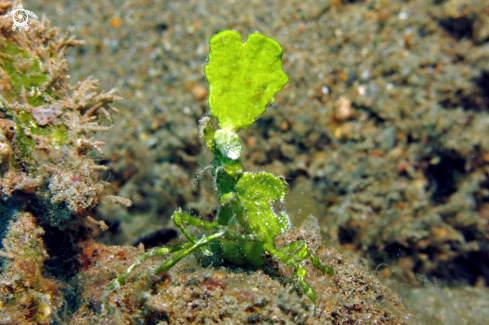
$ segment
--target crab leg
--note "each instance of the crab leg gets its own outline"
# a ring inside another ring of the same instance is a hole
[[[185,243],[168,247],[159,247],[153,248],[149,250],[143,255],[138,258],[135,263],[134,263],[124,272],[115,279],[107,286],[106,290],[109,291],[115,290],[125,283],[126,277],[136,268],[146,261],[148,258],[156,256],[163,256],[172,253],[180,251],[192,245],[192,243],[189,242]]]
[[[268,244],[265,245],[266,250],[272,255],[278,258],[287,265],[295,267],[294,272],[296,276],[297,280],[307,297],[309,297],[313,303],[313,311],[315,312],[317,301],[317,296],[313,288],[305,281],[306,271],[300,264],[304,259],[309,258],[313,264],[313,266],[325,273],[330,274],[334,273],[333,269],[320,263],[319,258],[308,251],[306,243],[304,240],[299,240],[293,242],[286,246],[279,249],[275,249],[274,245]]]
[[[185,224],[187,224],[198,227],[201,227],[207,230],[219,227],[216,222],[206,222],[202,220],[185,213],[179,208],[172,214],[172,218],[175,224],[182,232],[189,241],[194,245],[197,241],[194,235],[189,232],[185,227]],[[207,256],[211,256],[214,254],[205,248],[201,248],[201,251]]]
[[[221,237],[225,234],[225,231],[221,231],[214,234],[210,235],[206,237],[205,236],[200,239],[187,248],[184,248],[179,254],[165,262],[159,267],[155,270],[154,274],[157,275],[163,273],[167,271],[177,263],[196,249],[206,245],[211,242]]]

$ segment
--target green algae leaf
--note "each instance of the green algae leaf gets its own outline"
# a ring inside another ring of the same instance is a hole
[[[16,134],[14,140],[16,151],[16,156],[29,171],[32,171],[39,166],[35,158],[37,150],[36,147],[36,142],[32,136],[41,136],[48,140],[50,145],[55,146],[59,146],[68,142],[68,128],[64,125],[59,125],[39,126],[33,118],[31,113],[29,112],[22,111],[13,118],[16,126]]]
[[[270,173],[265,172],[255,173],[245,172],[236,185],[236,190],[242,205],[245,209],[244,214],[246,220],[240,223],[245,224],[256,233],[263,234],[273,241],[273,237],[288,230],[290,226],[290,222],[286,214],[276,215],[272,208],[274,201],[284,199],[287,192],[287,186],[284,180]]]
[[[274,102],[274,96],[288,81],[288,77],[282,69],[282,48],[276,41],[259,33],[251,34],[243,44],[241,35],[235,31],[229,30],[224,30],[213,36],[209,42],[210,49],[209,58],[209,64],[205,66],[205,73],[209,86],[209,104],[212,114],[218,118],[221,128],[234,131],[241,129],[247,129],[265,110],[267,106]]]
[[[28,91],[35,87],[39,86],[48,80],[49,75],[43,71],[39,59],[34,57],[30,57],[28,52],[24,50],[20,50],[15,44],[8,40],[7,39],[5,47],[0,49],[1,52],[8,55],[4,57],[0,56],[0,64],[2,68],[10,77],[10,83],[14,90],[14,94],[20,93],[23,86]],[[29,97],[28,100],[31,105],[37,106],[43,103],[45,101],[40,97]]]

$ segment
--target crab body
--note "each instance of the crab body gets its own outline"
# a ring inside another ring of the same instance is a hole
[[[199,122],[199,135],[203,145],[215,155],[212,165],[213,183],[219,197],[219,207],[214,221],[207,222],[177,209],[172,216],[174,223],[182,232],[188,241],[178,245],[150,249],[133,264],[129,269],[110,283],[107,289],[112,290],[123,284],[129,274],[149,257],[174,254],[153,272],[157,274],[166,272],[179,261],[198,249],[205,255],[214,255],[218,249],[221,256],[232,264],[262,266],[265,261],[263,257],[266,253],[293,267],[296,281],[316,307],[316,295],[313,289],[305,280],[306,272],[301,263],[306,259],[310,259],[314,267],[331,275],[334,270],[321,264],[318,258],[310,253],[304,240],[298,240],[284,247],[277,248],[274,241],[276,236],[285,232],[290,228],[290,222],[286,212],[276,213],[273,208],[274,202],[283,200],[287,194],[288,186],[284,179],[271,173],[263,172],[254,173],[245,171],[241,163],[241,139],[235,131],[248,128],[274,100],[273,96],[287,83],[288,78],[282,69],[282,49],[276,41],[261,34],[252,34],[245,43],[241,43],[241,37],[236,31],[221,31],[210,39],[209,63],[204,70],[210,86],[209,104],[211,112],[218,120],[221,128],[215,128],[209,116],[204,116]],[[204,229],[206,232],[199,240],[187,229],[189,225]]]

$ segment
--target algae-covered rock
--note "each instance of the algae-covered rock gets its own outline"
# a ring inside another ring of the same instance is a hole
[[[7,235],[3,241],[4,250],[0,252],[0,257],[4,258],[5,262],[0,275],[0,323],[7,325],[34,324],[50,324],[58,318],[57,313],[62,311],[64,301],[60,286],[60,282],[50,276],[44,276],[43,271],[44,263],[49,258],[42,237],[45,233],[43,229],[37,225],[34,217],[29,213],[17,213],[9,225]]]
[[[0,19],[0,199],[0,204],[12,205],[21,210],[27,209],[51,225],[59,225],[73,218],[74,215],[84,215],[95,207],[100,200],[104,189],[108,184],[100,179],[99,171],[107,168],[96,163],[94,159],[89,157],[89,152],[96,152],[95,158],[103,157],[102,142],[97,140],[94,136],[96,132],[104,132],[110,130],[111,118],[109,112],[113,109],[109,104],[121,99],[115,95],[116,91],[97,92],[98,81],[88,78],[72,86],[68,83],[69,75],[65,57],[67,48],[84,43],[78,40],[68,32],[65,36],[60,36],[58,30],[50,27],[47,22],[30,19],[28,31],[20,30],[12,31],[12,18]],[[0,15],[5,15],[12,6],[10,2],[3,2],[0,6]]]
[[[83,288],[80,298],[80,306],[73,316],[71,324],[120,324],[124,323],[147,324],[194,324],[198,323],[249,324],[375,324],[416,324],[415,318],[406,311],[397,297],[373,276],[357,269],[334,249],[323,249],[318,226],[315,218],[310,217],[301,228],[296,228],[278,238],[277,245],[282,246],[296,240],[305,239],[310,250],[320,258],[322,263],[332,266],[336,272],[332,278],[314,269],[311,263],[304,265],[308,272],[307,281],[313,285],[318,294],[318,304],[315,316],[312,310],[312,302],[289,277],[294,268],[286,266],[278,260],[268,260],[265,269],[225,267],[202,267],[194,256],[189,256],[163,275],[153,278],[152,274],[162,261],[150,259],[140,268],[129,276],[126,284],[117,290],[107,294],[104,290],[110,278],[123,271],[143,252],[142,247],[137,248],[116,246],[110,247],[91,241],[83,243],[83,252],[77,258],[85,263],[77,278],[77,285]]]
[[[324,276],[309,263],[304,265],[308,272],[307,280],[314,286],[318,294],[318,304],[315,315],[312,310],[312,302],[294,283],[290,276],[294,268],[286,266],[278,260],[268,259],[265,269],[225,267],[203,267],[194,256],[189,256],[164,275],[154,278],[152,274],[162,261],[150,259],[127,279],[127,283],[118,290],[108,293],[105,288],[114,275],[123,271],[144,252],[144,247],[118,246],[107,246],[90,238],[78,244],[77,253],[72,256],[72,263],[78,264],[77,273],[69,279],[54,278],[45,264],[49,257],[43,238],[48,236],[30,213],[18,213],[10,223],[0,256],[5,259],[3,271],[0,277],[0,308],[3,325],[32,324],[184,324],[207,323],[244,324],[338,324],[345,322],[372,324],[416,324],[415,318],[406,311],[397,297],[373,276],[357,269],[337,251],[322,248],[317,220],[311,216],[302,227],[294,229],[278,238],[277,243],[279,247],[297,240],[306,240],[309,249],[325,263],[335,268],[335,277]]]

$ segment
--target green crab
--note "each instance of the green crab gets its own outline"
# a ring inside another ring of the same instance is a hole
[[[155,275],[166,272],[182,259],[198,249],[208,256],[218,253],[226,260],[237,265],[251,264],[258,267],[263,265],[265,252],[274,256],[286,264],[293,267],[296,280],[304,292],[312,301],[315,309],[317,298],[314,289],[305,281],[306,271],[301,265],[303,260],[310,259],[314,267],[329,275],[334,273],[332,268],[322,265],[317,257],[310,253],[304,240],[295,241],[285,247],[277,248],[274,241],[276,236],[289,230],[291,225],[286,212],[276,214],[273,209],[274,202],[285,198],[288,188],[283,178],[266,172],[253,173],[245,171],[241,163],[241,140],[236,131],[240,129],[247,129],[265,110],[274,100],[274,96],[289,80],[282,68],[282,48],[275,40],[258,33],[251,34],[244,44],[238,32],[226,30],[213,36],[209,43],[210,48],[209,61],[205,68],[205,74],[210,86],[209,103],[211,113],[219,120],[220,130],[214,127],[209,116],[205,116],[199,121],[200,137],[204,146],[215,154],[212,166],[213,182],[219,196],[220,205],[215,220],[211,222],[204,221],[177,209],[172,216],[173,222],[182,232],[187,239],[184,243],[167,247],[151,248],[131,266],[108,285],[107,290],[113,290],[124,284],[127,277],[132,271],[150,257],[174,254],[154,271]],[[188,225],[204,229],[208,233],[197,239],[187,228]]]

